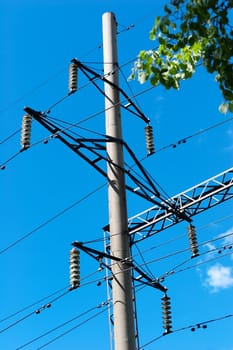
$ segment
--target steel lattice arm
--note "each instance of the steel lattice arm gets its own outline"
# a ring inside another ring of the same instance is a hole
[[[191,217],[219,204],[229,199],[233,198],[233,168],[230,168],[225,171],[175,196],[170,198],[167,202],[173,203],[178,211],[185,211],[187,215]],[[129,232],[132,238],[132,243],[135,243],[155,234],[182,221],[182,218],[181,218],[169,211],[159,206],[154,206],[130,218],[129,219]]]
[[[137,186],[136,188],[126,183],[126,189],[152,203],[164,207],[164,210],[169,210],[183,220],[191,221],[187,214],[184,211],[180,212],[176,208],[174,204],[168,202],[166,203],[162,201],[162,198],[155,185],[129,146],[123,141],[106,135],[101,138],[92,139],[76,137],[66,128],[63,129],[54,122],[50,121],[46,114],[36,111],[29,107],[25,107],[24,109],[27,114],[31,116],[54,135],[58,139],[61,141],[69,148],[83,159],[102,175],[107,178],[108,178],[106,170],[106,163],[118,167],[110,158],[106,151],[106,142],[117,142],[122,144],[137,167],[137,169],[140,173],[140,175],[135,175],[129,169],[123,168],[121,169],[132,183]]]

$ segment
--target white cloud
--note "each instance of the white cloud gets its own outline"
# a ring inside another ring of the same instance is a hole
[[[233,286],[233,272],[231,267],[220,265],[222,264],[216,264],[212,266],[207,270],[207,276],[205,280],[205,285],[211,288],[212,291],[215,292],[220,291],[218,290],[229,288]]]

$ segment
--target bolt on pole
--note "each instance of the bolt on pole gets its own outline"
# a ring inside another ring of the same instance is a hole
[[[112,85],[105,82],[105,86],[106,130],[105,134],[118,140],[107,142],[107,154],[109,158],[115,165],[108,163],[107,167],[108,181],[109,222],[110,228],[110,241],[111,255],[121,258],[123,260],[130,257],[126,196],[124,171],[120,170],[124,167],[123,152],[123,147],[121,143],[117,141],[122,139],[119,90]],[[133,310],[132,285],[132,275],[128,263],[112,261],[112,266],[111,266],[113,278],[112,285],[113,308],[114,320],[114,338],[115,350],[136,350]],[[105,78],[119,87],[118,68],[118,61],[116,37],[116,30],[117,26],[115,17],[113,13],[109,12],[103,14],[103,42],[104,70]]]

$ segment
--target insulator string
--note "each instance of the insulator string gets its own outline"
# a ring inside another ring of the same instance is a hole
[[[80,254],[79,250],[74,247],[74,248],[71,249],[70,254],[70,290],[72,290],[78,288],[80,285]]]
[[[77,87],[78,69],[78,65],[76,60],[74,60],[70,63],[69,70],[69,94],[72,94],[77,91]]]
[[[31,132],[32,120],[32,116],[27,114],[28,115],[24,115],[22,121],[21,141],[21,143],[22,149],[26,149],[30,147],[31,139]]]
[[[153,136],[153,129],[151,125],[147,125],[145,128],[146,145],[147,153],[148,156],[154,153],[155,151]]]

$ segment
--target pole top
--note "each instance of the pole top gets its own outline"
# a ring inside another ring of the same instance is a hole
[[[105,19],[106,21],[111,18],[114,19],[114,20],[117,24],[116,19],[116,17],[114,13],[110,11],[108,12],[103,13],[102,18],[103,22]]]

